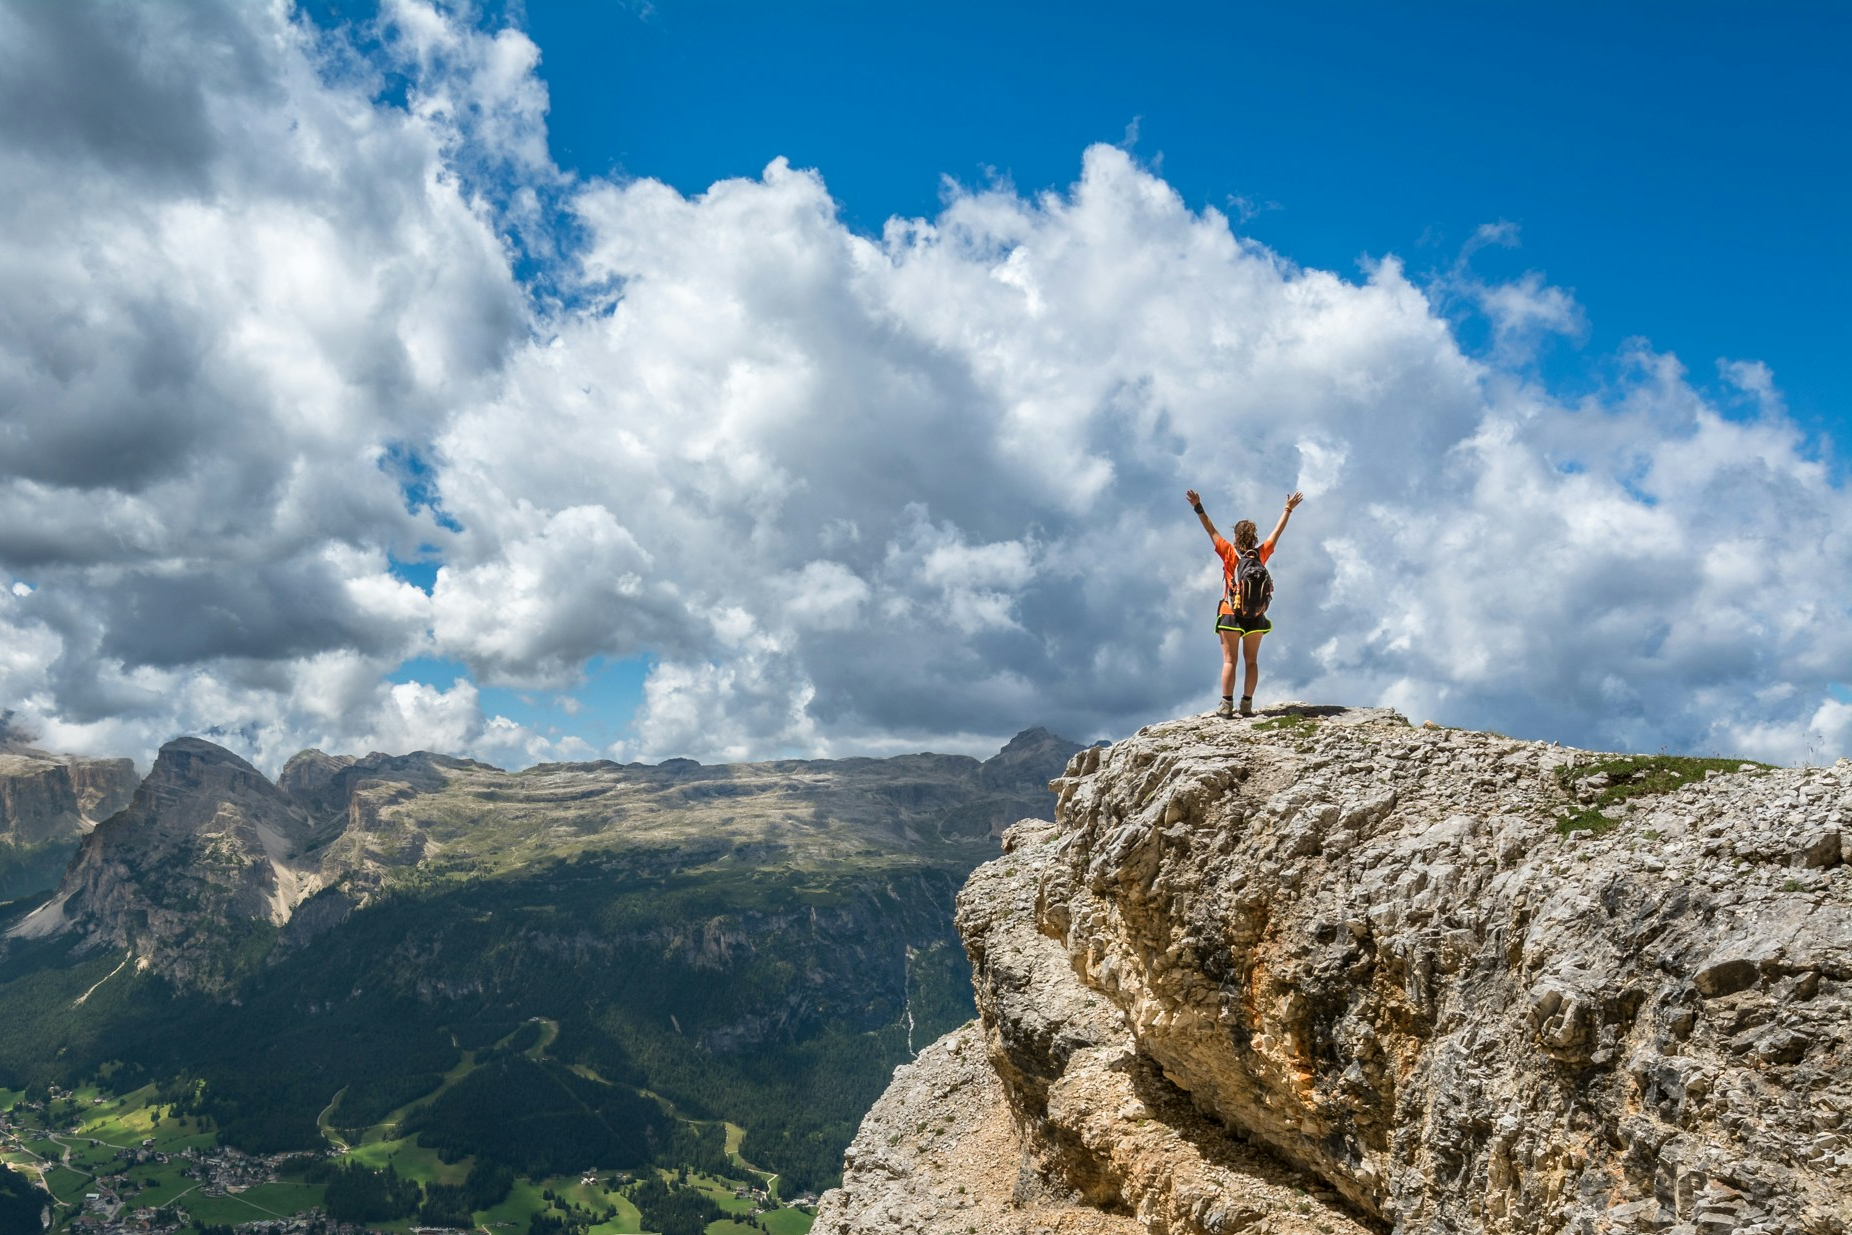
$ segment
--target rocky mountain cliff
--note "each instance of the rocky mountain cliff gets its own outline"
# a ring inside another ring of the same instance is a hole
[[[169,742],[128,806],[89,833],[52,899],[8,929],[8,939],[26,941],[69,935],[86,948],[127,948],[138,962],[188,989],[225,990],[237,969],[281,943],[285,951],[329,928],[397,882],[490,877],[541,862],[621,851],[642,865],[682,870],[711,864],[808,866],[875,862],[896,854],[940,859],[963,870],[994,851],[1004,825],[1028,812],[1048,813],[1047,779],[1080,747],[1039,729],[1021,734],[990,760],[926,754],[883,759],[799,760],[707,767],[682,758],[655,765],[610,763],[543,765],[518,773],[435,754],[334,756],[311,750],[291,758],[275,784],[230,751],[195,737]]]
[[[98,759],[28,750],[0,751],[0,841],[23,847],[39,845],[52,841],[76,839],[127,804],[140,779],[129,759]]]
[[[1782,771],[1728,761],[1603,755],[1407,723],[1391,711],[1292,708],[1250,720],[1179,719],[1076,757],[1060,780],[1056,823],[1021,823],[960,894],[958,924],[973,963],[980,1018],[903,1066],[848,1150],[844,1188],[826,1197],[814,1235],[950,1230],[978,1233],[1505,1232],[1845,1233],[1852,1224],[1852,935],[1852,763]]]
[[[304,898],[321,887],[325,875],[306,851],[314,831],[308,815],[249,764],[225,749],[202,739],[186,738],[167,743],[128,806],[90,832],[52,899],[14,926],[13,935],[30,940],[77,928],[95,945],[131,949],[140,965],[171,974],[187,985],[219,983],[238,943],[251,926],[281,927]]]
[[[131,760],[101,759],[47,753],[22,744],[0,741],[0,900],[51,885],[77,842],[100,821],[126,806],[139,780]]]

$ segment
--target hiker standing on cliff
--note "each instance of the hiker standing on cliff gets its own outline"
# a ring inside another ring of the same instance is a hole
[[[1252,700],[1258,676],[1257,656],[1261,638],[1274,627],[1265,613],[1272,594],[1272,578],[1266,567],[1295,507],[1304,499],[1298,490],[1286,497],[1284,508],[1271,535],[1259,544],[1256,523],[1243,519],[1234,526],[1234,544],[1223,538],[1205,512],[1198,493],[1192,489],[1185,493],[1222,562],[1225,586],[1215,625],[1222,645],[1221,698],[1215,715],[1228,718],[1235,713],[1233,691],[1237,651],[1246,665],[1239,711],[1241,716],[1252,716]]]

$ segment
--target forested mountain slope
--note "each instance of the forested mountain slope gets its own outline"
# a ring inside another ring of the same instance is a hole
[[[953,896],[971,867],[993,855],[1004,824],[1052,811],[1048,785],[1078,746],[1031,730],[990,761],[935,755],[705,767],[682,759],[659,765],[555,764],[516,773],[434,755],[296,756],[274,784],[228,751],[192,738],[169,744],[128,808],[95,829],[50,901],[0,907],[0,1085],[74,1081],[97,1071],[169,1085],[234,1143],[256,1151],[312,1148],[435,1091],[467,1061],[471,1083],[451,1085],[418,1116],[426,1146],[546,1172],[613,1167],[664,1150],[679,1117],[727,1119],[748,1129],[742,1153],[800,1185],[827,1182],[856,1122],[898,1061],[970,1013],[969,971],[951,926]],[[558,1027],[544,1055],[481,1067],[483,1054],[537,1017]],[[630,1140],[587,1131],[633,1126]],[[518,1147],[495,1129],[526,1127]]]

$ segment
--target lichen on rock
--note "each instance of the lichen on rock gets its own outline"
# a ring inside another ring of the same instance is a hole
[[[979,1094],[1009,1115],[1007,1138],[966,1161],[943,1149],[874,1184],[868,1144],[906,1133],[890,1124],[895,1090],[869,1116],[815,1235],[902,1229],[910,1191],[1014,1174],[1009,1203],[988,1209],[978,1231],[1138,1229],[1170,1235],[1240,1231],[1828,1233],[1852,1232],[1852,1151],[1842,1122],[1852,1110],[1852,879],[1852,765],[1664,777],[1665,791],[1631,796],[1606,829],[1558,831],[1586,764],[1616,762],[1549,744],[1409,724],[1386,710],[1291,707],[1252,721],[1176,720],[1077,755],[1055,788],[1057,823],[1025,823],[1005,834],[1006,853],[974,873],[959,901],[959,925],[973,962],[987,1070],[946,1071],[936,1047],[896,1078],[913,1086],[906,1117],[929,1128],[941,1105]]]

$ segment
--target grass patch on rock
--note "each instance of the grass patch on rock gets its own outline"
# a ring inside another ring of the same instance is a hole
[[[1310,734],[1317,728],[1317,721],[1313,718],[1290,712],[1252,725],[1253,730],[1257,732],[1270,732],[1281,731],[1296,736],[1305,736]]]
[[[1555,829],[1565,837],[1581,829],[1598,836],[1615,828],[1618,821],[1605,812],[1635,799],[1659,796],[1691,784],[1703,783],[1708,774],[1732,774],[1747,771],[1760,775],[1772,769],[1770,765],[1732,758],[1700,758],[1659,754],[1604,757],[1576,762],[1554,770],[1559,785],[1576,804],[1558,816]]]

